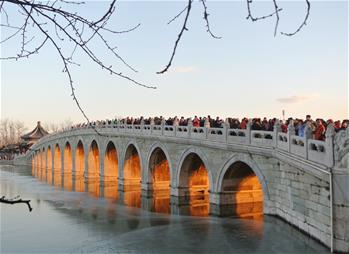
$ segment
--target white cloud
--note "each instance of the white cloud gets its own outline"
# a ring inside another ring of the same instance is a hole
[[[286,103],[291,104],[303,102],[311,100],[319,96],[316,95],[295,95],[293,96],[277,98],[276,100],[281,103]]]

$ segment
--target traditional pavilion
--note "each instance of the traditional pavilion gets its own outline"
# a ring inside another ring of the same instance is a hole
[[[30,146],[40,139],[41,138],[49,134],[41,125],[41,123],[39,120],[37,123],[37,126],[30,132],[26,134],[21,136],[21,138],[23,141],[23,143],[25,143]]]

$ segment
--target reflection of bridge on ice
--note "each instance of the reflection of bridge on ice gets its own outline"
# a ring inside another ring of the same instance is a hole
[[[198,202],[202,196],[206,196],[206,202],[210,204],[210,214],[221,215],[253,213],[260,210],[264,213],[279,216],[335,250],[349,252],[349,129],[336,134],[332,128],[328,128],[325,141],[318,141],[293,135],[295,131],[290,128],[288,134],[281,133],[277,127],[271,132],[250,130],[250,124],[246,130],[222,128],[207,128],[187,126],[147,125],[129,125],[118,124],[104,126],[97,130],[104,135],[99,135],[91,128],[74,129],[47,136],[41,139],[26,156],[26,160],[32,160],[33,174],[41,177],[52,183],[64,186],[70,186],[75,190],[89,190],[88,185],[80,185],[78,179],[84,179],[87,183],[95,182],[106,185],[113,182],[118,184],[120,193],[132,185],[142,190],[142,196],[151,196],[160,189],[171,196],[171,203],[185,204]]]

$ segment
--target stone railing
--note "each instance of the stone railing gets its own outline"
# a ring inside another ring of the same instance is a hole
[[[326,133],[326,141],[320,141],[305,137],[301,137],[294,135],[294,130],[292,126],[287,133],[282,133],[277,125],[274,127],[274,131],[269,131],[251,130],[251,123],[247,124],[247,129],[229,129],[225,123],[222,128],[193,127],[189,122],[188,126],[170,126],[163,123],[159,125],[152,124],[148,125],[144,124],[131,124],[113,123],[92,127],[93,126],[76,127],[50,135],[44,137],[31,148],[35,150],[40,144],[57,137],[68,137],[73,132],[77,130],[91,129],[95,128],[102,131],[104,130],[109,133],[112,132],[136,134],[144,136],[154,136],[173,137],[181,139],[188,139],[229,144],[236,144],[273,149],[281,152],[285,152],[316,163],[329,167],[334,166],[333,141],[335,134],[334,130],[330,125]]]

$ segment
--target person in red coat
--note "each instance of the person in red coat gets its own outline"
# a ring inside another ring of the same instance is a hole
[[[321,119],[318,119],[316,120],[317,126],[313,134],[314,134],[314,139],[317,140],[324,140],[325,138],[325,133],[326,129]]]

